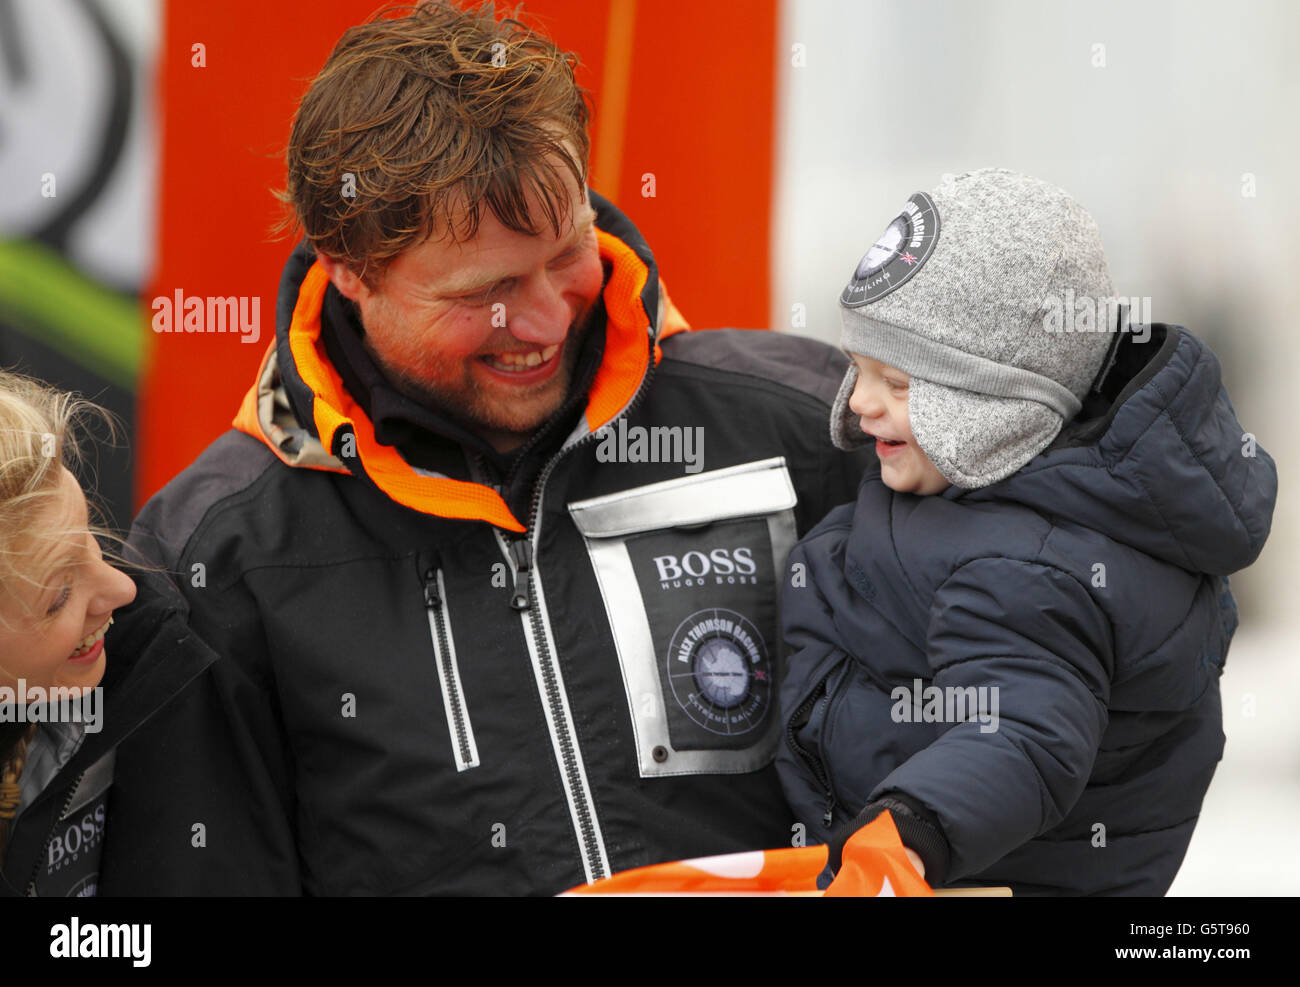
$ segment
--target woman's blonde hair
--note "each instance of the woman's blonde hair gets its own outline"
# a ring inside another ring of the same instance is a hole
[[[122,430],[110,411],[74,394],[60,391],[28,377],[0,369],[0,601],[19,600],[25,611],[27,594],[17,594],[12,590],[21,583],[46,589],[32,563],[46,547],[76,533],[33,522],[49,513],[60,497],[60,467],[65,467],[75,474],[86,458],[78,442],[92,421],[101,421],[114,441]],[[103,518],[92,497],[87,497],[91,533],[101,540],[121,546],[123,539],[96,522]],[[118,553],[105,551],[105,556],[120,562]]]
[[[74,471],[85,462],[78,442],[79,434],[92,418],[102,421],[114,440],[121,430],[110,412],[87,400],[55,389],[33,379],[0,369],[0,605],[0,625],[8,627],[6,616],[14,602],[23,618],[37,617],[38,625],[45,617],[31,614],[27,594],[14,591],[23,581],[44,590],[41,575],[34,564],[44,549],[72,535],[84,537],[84,532],[61,530],[58,525],[41,520],[51,515],[61,496],[61,467]],[[0,725],[0,867],[5,857],[12,820],[21,800],[21,776],[34,725],[6,722]],[[88,529],[100,539],[121,545],[121,538],[93,522]],[[87,508],[92,518],[101,516],[90,497]],[[106,550],[105,555],[116,560],[121,557]]]

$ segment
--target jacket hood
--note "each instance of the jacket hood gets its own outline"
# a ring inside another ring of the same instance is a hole
[[[374,425],[329,358],[322,337],[321,317],[329,278],[306,242],[295,249],[284,268],[276,308],[276,338],[266,351],[253,385],[246,395],[232,426],[264,442],[283,462],[293,467],[352,473],[374,484],[393,500],[421,512],[444,517],[485,521],[509,531],[526,530],[496,488],[410,466],[395,447],[377,442]],[[690,329],[667,297],[649,247],[629,219],[596,193],[588,193],[596,211],[599,251],[608,273],[601,293],[606,317],[603,356],[588,391],[584,413],[564,444],[576,443],[616,419],[630,406],[660,355],[658,343],[670,334]]]
[[[1277,489],[1276,463],[1240,425],[1221,382],[1220,365],[1209,348],[1182,327],[1152,324],[1150,340],[1140,345],[1130,333],[1121,338],[1111,368],[1082,412],[1045,451],[1008,479],[976,491],[948,490],[944,495],[973,502],[988,499],[1016,501],[1061,519],[1089,527],[1152,556],[1191,571],[1225,576],[1254,562],[1269,533]]]

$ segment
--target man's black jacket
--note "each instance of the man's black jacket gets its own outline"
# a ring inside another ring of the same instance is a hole
[[[116,833],[103,875],[103,893],[550,894],[615,871],[672,859],[791,844],[792,822],[772,765],[777,739],[776,683],[781,671],[777,586],[791,545],[833,506],[851,499],[868,457],[837,452],[828,439],[828,409],[846,365],[838,351],[807,339],[753,331],[690,332],[665,297],[650,251],[628,219],[593,194],[604,266],[603,323],[586,349],[577,400],[516,457],[498,457],[462,429],[387,389],[356,342],[360,326],[305,247],[287,261],[277,309],[277,338],[230,430],[143,508],[131,541],[173,571],[190,605],[193,630],[221,656],[201,684],[122,749],[113,810]]]

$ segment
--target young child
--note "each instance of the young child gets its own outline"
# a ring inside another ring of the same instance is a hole
[[[1061,190],[1005,170],[984,170],[945,179],[931,194],[917,193],[863,259],[842,296],[843,346],[853,360],[832,410],[831,436],[842,449],[874,441],[880,467],[864,476],[857,501],[834,510],[792,551],[782,617],[789,659],[780,699],[786,730],[777,761],[787,796],[811,834],[829,843],[832,869],[848,836],[887,809],[931,885],[1010,885],[1016,894],[1164,894],[1180,866],[1224,742],[1218,680],[1237,618],[1226,576],[1254,562],[1269,534],[1277,468],[1236,420],[1211,351],[1181,327],[1118,321],[1100,236],[1090,216]]]

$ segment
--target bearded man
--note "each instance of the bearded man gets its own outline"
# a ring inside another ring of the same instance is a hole
[[[436,3],[348,30],[303,99],[292,128],[285,199],[306,236],[283,269],[275,336],[231,428],[144,507],[131,543],[177,575],[194,631],[221,656],[185,704],[138,732],[119,758],[114,829],[104,893],[548,894],[645,863],[789,844],[798,837],[772,765],[780,730],[775,684],[782,668],[776,606],[788,549],[834,505],[851,499],[868,457],[835,450],[825,423],[846,362],[839,352],[810,340],[762,332],[692,331],[667,297],[650,249],[627,217],[588,188],[588,112],[569,54],[514,21]]]

